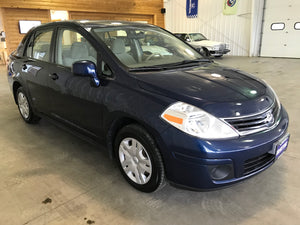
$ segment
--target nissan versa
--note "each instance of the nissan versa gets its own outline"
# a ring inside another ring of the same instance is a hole
[[[24,38],[15,52],[11,54],[8,69],[8,80],[16,103],[23,119],[28,123],[37,123],[41,117],[46,117],[80,136],[97,143],[105,143],[111,157],[116,160],[125,179],[135,188],[144,192],[152,192],[162,187],[166,180],[175,185],[197,190],[204,190],[220,188],[243,180],[261,172],[273,164],[286,149],[289,141],[288,126],[288,116],[272,88],[263,81],[242,71],[221,66],[204,57],[193,48],[170,33],[156,26],[139,23],[116,21],[68,21],[50,23],[33,28]]]

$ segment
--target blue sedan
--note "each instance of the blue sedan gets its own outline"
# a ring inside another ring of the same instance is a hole
[[[41,118],[46,118],[64,127],[73,133],[94,143],[106,145],[110,156],[116,161],[124,178],[135,188],[144,192],[152,192],[163,187],[166,181],[178,186],[198,190],[205,190],[221,188],[243,180],[261,172],[271,166],[287,148],[289,139],[288,126],[288,115],[272,88],[263,81],[240,70],[220,66],[164,29],[151,25],[120,21],[66,21],[41,25],[29,31],[20,44],[17,50],[11,54],[8,69],[8,79],[15,102],[24,121],[31,124],[38,123]]]

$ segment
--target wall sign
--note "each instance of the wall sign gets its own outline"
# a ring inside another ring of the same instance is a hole
[[[198,13],[198,0],[187,0],[186,3],[186,14],[188,18],[196,18]]]
[[[31,21],[23,20],[19,20],[19,30],[20,34],[25,34],[33,27],[37,26],[41,24],[41,21]]]
[[[224,0],[223,14],[226,15],[235,15],[237,12],[237,6],[238,0]]]

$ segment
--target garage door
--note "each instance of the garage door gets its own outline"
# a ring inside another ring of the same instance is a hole
[[[92,20],[116,20],[135,21],[142,22],[152,24],[154,24],[153,15],[148,15],[130,14],[126,14],[106,13],[96,13],[78,12],[70,11],[69,14],[69,18],[72,20],[81,20],[85,19]]]
[[[283,57],[300,58],[300,47],[299,43],[300,37],[300,0],[266,0],[266,4],[264,20],[261,52],[261,56],[272,57]]]

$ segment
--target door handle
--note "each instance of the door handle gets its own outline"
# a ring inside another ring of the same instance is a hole
[[[55,73],[51,73],[53,74],[49,74],[49,76],[52,80],[56,80],[60,77]]]

